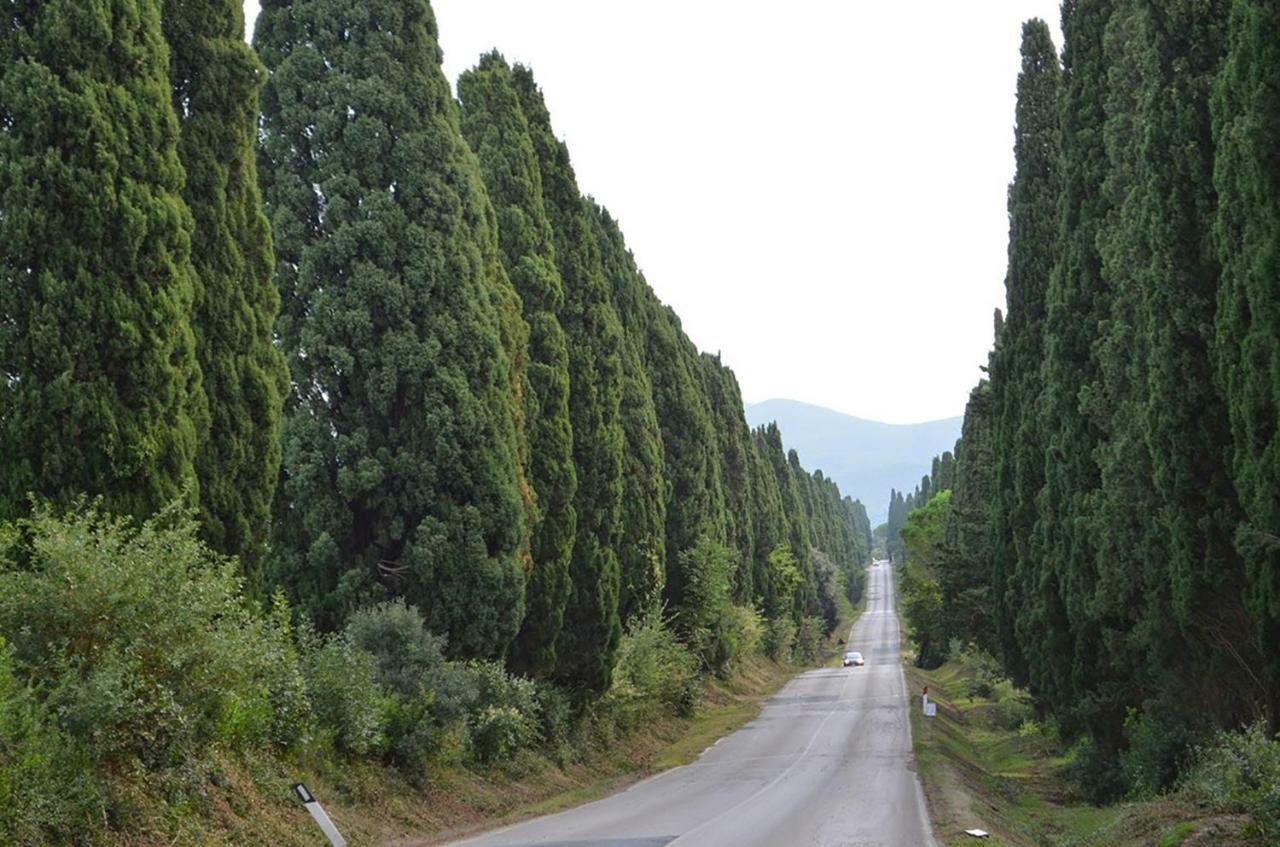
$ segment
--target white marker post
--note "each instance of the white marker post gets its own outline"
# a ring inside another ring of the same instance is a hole
[[[314,797],[303,783],[296,783],[292,787],[295,792],[333,847],[347,847],[347,842],[337,829],[318,801]]]

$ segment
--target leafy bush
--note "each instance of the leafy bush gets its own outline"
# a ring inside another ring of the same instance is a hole
[[[537,687],[531,680],[508,674],[500,664],[493,662],[470,662],[466,668],[476,682],[477,698],[468,720],[472,749],[477,760],[488,763],[508,758],[517,751],[533,746],[539,739],[541,701]]]
[[[988,653],[972,645],[958,649],[954,641],[950,649],[951,656],[971,674],[966,680],[965,685],[966,695],[970,698],[995,699],[997,686],[1007,678],[999,661]]]
[[[792,661],[797,629],[795,623],[789,615],[784,615],[766,620],[763,645],[766,655],[775,661],[782,662]]]
[[[820,658],[825,631],[824,620],[814,616],[809,616],[802,619],[798,628],[794,652],[796,660],[807,663],[815,662]]]
[[[1116,757],[1099,747],[1092,738],[1085,737],[1076,742],[1069,754],[1070,762],[1069,773],[1071,778],[1079,787],[1086,800],[1095,805],[1100,805],[1114,801],[1124,795],[1124,784]]]
[[[1183,770],[1201,733],[1174,703],[1152,703],[1142,712],[1131,708],[1125,717],[1124,732],[1129,747],[1120,755],[1120,768],[1129,798],[1140,799],[1155,796],[1173,785],[1179,773]]]
[[[1270,736],[1261,722],[1242,731],[1220,733],[1211,744],[1196,751],[1194,762],[1182,783],[1182,789],[1194,801],[1204,806],[1223,811],[1246,812],[1252,816],[1264,843],[1273,843],[1280,838],[1280,739]]]
[[[515,752],[528,746],[535,733],[535,727],[528,717],[512,706],[490,705],[482,708],[472,717],[470,725],[470,741],[474,757],[480,762],[489,763],[510,758]]]
[[[243,598],[235,564],[214,555],[197,541],[194,522],[188,514],[170,509],[137,528],[127,520],[107,517],[93,507],[61,519],[41,510],[7,536],[0,554],[0,631],[11,640],[14,672],[21,678],[40,681],[48,715],[56,715],[57,730],[85,750],[97,767],[128,770],[135,761],[152,772],[179,768],[196,759],[215,741],[239,747],[273,736],[273,684],[286,686],[277,663],[289,660],[275,651],[258,613]]]
[[[1030,696],[1027,692],[1016,688],[1009,679],[1001,679],[995,685],[992,691],[992,697],[995,701],[997,722],[1000,727],[1007,730],[1016,730],[1028,722],[1034,720],[1035,712]]]
[[[351,615],[344,630],[354,645],[376,658],[378,683],[386,690],[406,699],[413,699],[422,695],[424,689],[432,688],[433,679],[440,674],[446,663],[444,655],[445,639],[427,630],[424,620],[416,608],[397,599],[359,610]]]
[[[632,728],[645,718],[664,707],[682,715],[691,714],[698,697],[698,661],[689,650],[664,623],[658,608],[653,608],[632,620],[620,643],[611,687],[601,704],[621,728]]]
[[[394,708],[377,682],[378,664],[375,656],[357,647],[347,635],[337,635],[323,639],[306,657],[304,664],[306,683],[321,733],[340,751],[353,757],[382,752],[388,744],[386,731]]]
[[[96,816],[92,813],[100,804],[85,750],[68,739],[60,737],[32,693],[14,676],[9,650],[0,637],[0,844],[39,844],[89,840],[89,834],[78,830]]]

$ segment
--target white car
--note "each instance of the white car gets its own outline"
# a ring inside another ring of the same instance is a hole
[[[854,667],[862,666],[866,663],[863,656],[860,652],[854,651],[849,651],[844,654],[843,661],[843,667],[856,666]]]

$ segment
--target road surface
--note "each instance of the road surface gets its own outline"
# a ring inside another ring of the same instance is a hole
[[[694,847],[934,847],[912,759],[905,684],[899,661],[899,633],[889,564],[870,568],[867,609],[852,629],[848,649],[863,652],[868,665],[852,669],[822,669],[801,674],[770,700],[755,720],[707,750],[694,763],[659,774],[607,799],[461,841],[457,847],[660,847],[673,844]]]

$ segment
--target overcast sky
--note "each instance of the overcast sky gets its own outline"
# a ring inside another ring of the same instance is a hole
[[[704,350],[720,352],[739,378],[747,403],[782,396],[869,418],[902,424],[959,415],[992,343],[992,310],[1002,306],[1007,237],[1006,188],[1013,171],[1012,132],[1021,22],[1037,15],[1050,23],[1060,48],[1058,0],[791,0],[785,3],[742,0],[434,0],[450,80],[493,47],[533,69],[544,91],[557,132],[569,145],[581,188],[612,210],[657,295],[675,308],[691,338]]]

